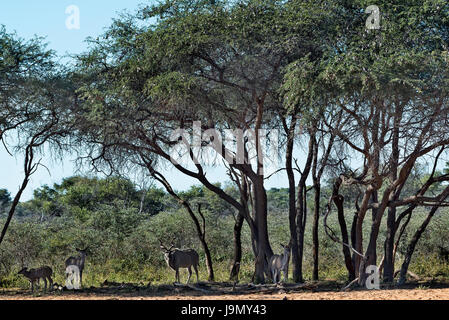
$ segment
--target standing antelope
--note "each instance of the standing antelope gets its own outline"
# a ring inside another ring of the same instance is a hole
[[[191,266],[192,268],[192,265],[195,271],[198,283],[198,275],[199,255],[195,250],[191,249],[182,250],[174,247],[174,245],[167,249],[161,242],[160,248],[164,253],[164,257],[167,264],[172,269],[176,272],[175,276],[176,282],[180,283],[179,268],[187,268],[189,272],[189,277],[187,283],[188,284],[191,278],[192,274]]]
[[[66,268],[72,265],[77,266],[79,270],[79,275],[81,287],[82,285],[82,276],[85,263],[85,259],[87,255],[87,253],[88,247],[83,250],[76,248],[76,251],[81,254],[80,255],[76,257],[70,256],[65,262],[65,264]]]
[[[289,244],[285,246],[281,244],[284,250],[284,253],[280,255],[273,255],[270,261],[269,265],[272,276],[273,282],[275,283],[279,283],[281,279],[281,270],[284,274],[284,280],[286,283],[288,276],[288,270],[290,254],[290,244]]]
[[[37,269],[32,269],[28,270],[28,268],[24,268],[19,271],[18,274],[21,274],[28,278],[31,284],[31,291],[34,292],[34,283],[37,282],[39,286],[40,278],[44,279],[45,289],[46,292],[47,288],[47,279],[49,280],[50,284],[50,289],[52,289],[53,285],[53,281],[51,277],[53,273],[52,269],[48,266],[44,266]]]

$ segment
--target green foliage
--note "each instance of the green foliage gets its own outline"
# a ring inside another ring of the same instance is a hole
[[[52,188],[46,185],[34,191],[34,198],[30,201],[29,205],[31,209],[46,215],[51,215],[60,216],[66,214],[74,216],[78,219],[84,221],[90,217],[93,211],[101,209],[105,206],[112,206],[116,208],[142,208],[142,214],[155,215],[163,210],[166,199],[166,195],[162,190],[155,188],[151,188],[147,190],[137,190],[136,186],[129,180],[117,177],[112,177],[105,179],[82,177],[78,176],[64,179],[61,184],[55,184]]]
[[[269,206],[269,211],[275,213],[276,211],[287,212],[288,212],[289,208],[289,204],[288,203],[289,199],[288,188],[272,188],[269,190],[267,190],[267,198]]]
[[[0,205],[5,205],[12,201],[10,193],[5,189],[0,189]]]
[[[447,2],[429,0],[424,3],[420,1],[400,1],[393,4],[387,1],[376,2],[381,14],[381,29],[368,31],[365,27],[366,15],[361,9],[366,8],[369,3],[365,1],[355,1],[351,3],[342,2],[335,9],[335,22],[330,26],[338,32],[333,33],[336,37],[323,51],[323,56],[318,60],[310,56],[298,59],[287,67],[282,91],[288,108],[303,107],[304,111],[311,107],[312,114],[317,114],[317,106],[328,107],[330,97],[337,96],[349,106],[354,100],[363,105],[369,104],[371,99],[382,97],[388,101],[397,99],[408,100],[420,100],[414,105],[415,109],[420,108],[419,104],[423,104],[422,95],[427,95],[437,89],[443,96],[446,92],[448,63],[446,46],[449,9]],[[354,109],[362,115],[370,108]]]
[[[10,193],[5,189],[0,189],[0,215],[4,212],[6,208],[10,203],[12,201]]]
[[[218,216],[223,215],[229,215],[234,214],[235,210],[230,204],[223,200],[215,193],[208,189],[204,186],[199,185],[197,186],[193,186],[187,191],[178,193],[182,198],[188,201],[196,207],[198,203],[199,204],[206,206],[207,210],[213,213]],[[235,186],[230,186],[223,188],[219,182],[214,185],[222,189],[229,194],[234,194],[235,198],[238,192]]]
[[[110,193],[97,189],[97,194],[88,196],[101,202],[95,205],[79,202],[76,197],[62,205],[57,203],[66,200],[65,196],[69,189],[80,190],[80,182],[88,189],[103,186],[105,190],[129,190],[133,195],[137,187],[128,188],[128,182],[113,180],[74,177],[66,180],[52,188],[44,187],[35,192],[35,197],[30,203],[50,200],[64,208],[70,203],[70,209],[64,209],[62,216],[41,216],[39,205],[15,219],[0,250],[0,287],[27,287],[27,281],[16,274],[23,264],[32,267],[48,265],[54,269],[56,282],[64,284],[64,260],[75,253],[75,247],[90,247],[86,265],[86,284],[98,286],[105,281],[161,284],[174,281],[174,274],[166,265],[159,247],[159,239],[169,246],[172,241],[175,246],[183,248],[193,248],[200,253],[200,278],[205,279],[207,275],[204,254],[189,216],[179,204],[171,203],[155,216],[140,211],[140,201],[130,206],[125,194],[111,202],[102,199],[108,199]],[[206,221],[206,238],[210,247],[218,281],[227,281],[233,254],[233,235],[234,219],[231,214],[224,214],[218,201],[202,187],[195,186],[179,194],[193,203],[202,203]],[[410,269],[419,275],[440,278],[448,276],[448,263],[438,255],[440,247],[448,248],[449,237],[446,232],[449,227],[449,220],[445,210],[440,210],[419,242]],[[288,196],[287,189],[274,189],[268,191],[270,206],[268,221],[270,240],[275,254],[282,251],[280,245],[289,241],[288,211],[286,202]],[[319,228],[320,248],[320,279],[345,281],[347,276],[342,257],[341,245],[334,242]],[[245,222],[242,232],[243,253],[241,271],[241,281],[251,281],[254,264],[249,229]],[[397,264],[401,262],[404,251],[414,232],[427,214],[425,210],[418,210],[413,216],[398,250]],[[307,224],[305,236],[304,258],[304,272],[306,280],[310,280],[312,267],[312,249],[311,224]],[[148,201],[167,203],[166,194],[157,188],[147,193]],[[336,214],[330,214],[329,225],[339,234]],[[379,234],[385,238],[386,227],[383,223]],[[93,208],[77,215],[73,213],[86,207]],[[369,225],[364,226],[365,239],[369,233]],[[352,216],[352,210],[348,207],[347,216]],[[379,252],[383,249],[380,245]]]
[[[27,41],[18,37],[15,33],[8,33],[4,25],[0,25],[0,82],[15,80],[19,80],[23,76],[29,77],[30,76],[34,77],[53,68],[54,65],[52,61],[53,51],[45,51],[45,46],[42,42],[42,38],[37,37],[31,40]]]

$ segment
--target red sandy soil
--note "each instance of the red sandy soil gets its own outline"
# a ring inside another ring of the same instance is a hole
[[[95,293],[66,293],[33,295],[23,290],[17,291],[0,291],[0,300],[280,300],[284,299],[293,300],[449,300],[449,288],[437,288],[433,289],[425,288],[417,288],[413,289],[392,289],[370,290],[361,290],[345,292],[326,291],[324,292],[303,292],[287,293],[279,292],[271,294],[260,294],[256,293],[240,295],[205,295],[194,292],[187,293],[160,295],[140,295],[137,293],[103,294]]]

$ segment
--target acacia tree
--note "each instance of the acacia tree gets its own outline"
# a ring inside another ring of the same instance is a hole
[[[69,84],[57,70],[53,60],[53,52],[47,51],[39,38],[33,39],[27,42],[13,34],[7,33],[3,26],[0,31],[0,138],[6,151],[12,156],[13,154],[23,156],[23,179],[19,189],[12,200],[7,214],[7,218],[0,235],[0,244],[2,243],[21,197],[27,186],[31,177],[41,165],[38,156],[51,147],[61,150],[65,149],[64,138],[70,129],[66,124],[67,115],[64,106],[73,102],[71,94],[67,87]]]
[[[170,163],[183,174],[193,177],[234,207],[250,226],[256,259],[255,281],[263,283],[269,259],[273,253],[269,242],[267,224],[267,203],[262,142],[259,129],[268,128],[282,102],[277,92],[282,78],[282,68],[297,57],[316,51],[316,46],[311,44],[312,29],[326,22],[320,19],[326,2],[320,3],[310,1],[286,3],[279,1],[218,2],[213,4],[207,1],[178,1],[150,7],[140,11],[140,19],[157,18],[159,23],[150,27],[136,27],[131,19],[116,22],[103,38],[96,42],[89,53],[80,57],[80,72],[85,75],[86,84],[80,92],[85,100],[80,132],[90,142],[98,147],[90,153],[90,158],[108,163],[107,154],[116,145],[130,153],[149,155]],[[200,156],[187,140],[185,144],[189,165],[173,162],[170,151],[177,143],[178,138],[185,141],[176,129],[181,128],[194,137],[193,124],[201,121],[200,130],[214,129],[217,133],[227,129],[240,129],[243,133],[254,132],[255,164],[243,153],[236,152],[217,137],[209,136],[200,141],[200,146],[210,148],[234,170],[247,179],[252,200],[251,204],[252,218],[244,204],[245,200],[233,197],[207,179],[205,166],[200,162]]]
[[[345,216],[340,213],[343,199],[339,192],[340,184],[357,184],[363,188],[363,196],[354,223],[353,246],[349,242],[345,221],[341,225],[343,241],[346,252],[345,258],[348,269],[353,268],[361,286],[366,279],[365,266],[377,264],[377,248],[380,224],[387,211],[387,238],[385,244],[384,280],[392,282],[394,267],[393,258],[396,216],[396,208],[409,205],[440,204],[442,195],[435,197],[427,197],[422,194],[413,197],[401,198],[401,192],[413,168],[424,159],[449,142],[449,133],[447,129],[448,111],[447,97],[448,63],[446,46],[447,40],[447,4],[439,1],[426,1],[425,5],[412,2],[382,6],[382,26],[380,30],[365,30],[366,16],[361,15],[358,5],[362,8],[363,2],[345,6],[342,25],[350,21],[351,27],[328,53],[322,65],[322,71],[316,79],[329,101],[326,112],[334,118],[343,113],[343,120],[337,125],[324,121],[325,126],[345,143],[352,160],[346,163],[347,169],[356,161],[363,164],[360,172],[353,170],[342,172],[334,186],[333,199],[339,202],[339,218]],[[368,211],[372,212],[371,229],[366,250],[364,250],[362,228]],[[348,250],[355,253],[351,266],[348,259]],[[411,26],[410,19],[418,22]]]
[[[322,119],[328,117],[327,121],[337,124],[341,119],[341,115],[331,118],[324,112],[326,107],[326,100],[316,83],[315,79],[319,73],[322,56],[316,57],[308,55],[289,65],[286,71],[281,89],[286,109],[291,116],[291,121],[287,121],[285,116],[280,117],[285,132],[288,139],[286,146],[286,169],[289,182],[290,224],[293,246],[297,248],[296,259],[295,258],[295,250],[292,251],[293,275],[296,281],[303,281],[302,267],[304,234],[306,225],[307,191],[306,181],[311,177],[313,182],[314,200],[313,224],[312,228],[313,248],[313,271],[312,278],[318,281],[319,255],[319,242],[318,238],[321,195],[321,179],[325,170],[329,164],[335,139],[335,133],[327,131]],[[293,164],[293,157],[294,143],[303,140],[307,145],[305,161],[302,171],[296,163],[300,176],[295,195],[295,178]],[[321,50],[332,45],[330,40]],[[299,122],[299,135],[296,129]]]

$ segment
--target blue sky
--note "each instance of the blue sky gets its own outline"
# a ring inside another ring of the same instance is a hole
[[[153,3],[156,1],[134,0],[74,0],[70,1],[50,0],[33,1],[29,0],[14,0],[10,1],[2,0],[0,4],[0,24],[5,25],[8,32],[16,31],[19,36],[25,39],[29,39],[36,35],[45,37],[49,49],[55,50],[60,57],[85,51],[87,47],[85,40],[88,36],[95,37],[103,33],[105,29],[111,24],[113,18],[117,18],[120,12],[135,12],[141,5]],[[62,161],[52,161],[49,157],[44,159],[43,163],[48,167],[51,174],[46,170],[42,168],[34,175],[22,199],[29,200],[34,189],[44,184],[59,183],[63,177],[74,175],[73,159],[67,158]],[[4,149],[0,149],[0,188],[6,188],[14,195],[22,180],[23,171],[20,157],[15,158],[8,155]],[[173,170],[167,173],[169,180],[176,189],[182,190],[197,182],[189,179]],[[78,6],[80,15],[80,28],[69,30],[66,26],[66,21],[69,16],[66,12],[66,8],[72,5]],[[207,177],[213,182],[222,182],[226,179],[223,168],[210,168]],[[267,184],[268,187],[286,186],[285,177],[281,174],[270,179]]]
[[[4,24],[9,31],[16,30],[19,35],[24,38],[29,38],[35,35],[46,37],[50,48],[55,50],[62,55],[66,53],[79,53],[87,49],[84,40],[89,36],[96,36],[102,33],[106,27],[110,25],[113,18],[117,17],[120,12],[126,11],[133,12],[143,3],[150,3],[154,1],[136,0],[74,0],[70,1],[52,0],[31,1],[29,0],[15,0],[11,1],[1,1],[0,6],[0,24]],[[80,11],[80,30],[70,30],[66,28],[66,19],[70,16],[64,11],[71,5],[76,5]]]

